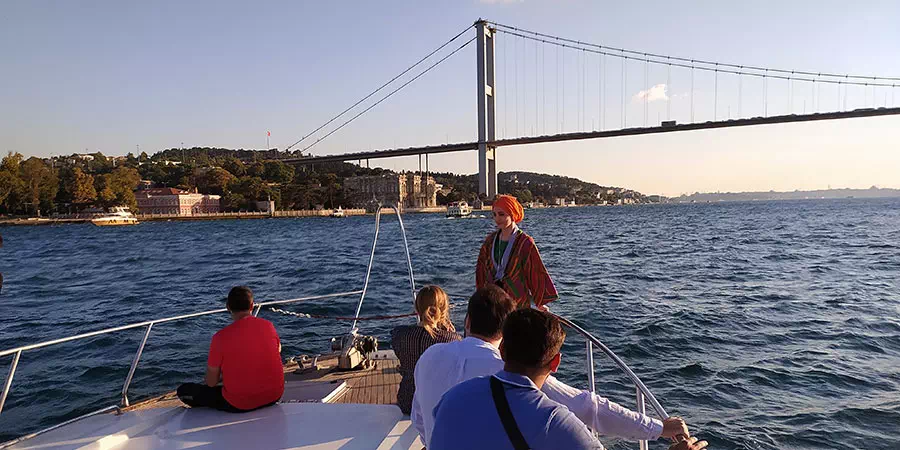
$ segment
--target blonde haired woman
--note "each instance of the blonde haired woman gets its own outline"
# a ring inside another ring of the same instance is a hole
[[[392,346],[400,362],[400,368],[401,380],[397,397],[397,404],[405,415],[410,413],[415,387],[413,373],[418,359],[427,348],[435,344],[457,341],[462,338],[457,334],[449,316],[449,298],[445,291],[437,286],[426,286],[420,290],[415,299],[415,310],[418,316],[418,324],[395,327],[391,332]]]

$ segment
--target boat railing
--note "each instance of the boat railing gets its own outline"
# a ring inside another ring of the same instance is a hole
[[[623,372],[627,375],[635,387],[637,412],[646,415],[646,403],[648,402],[660,418],[664,420],[669,418],[668,414],[648,388],[623,360],[597,338],[575,323],[557,314],[553,314],[567,327],[573,330],[584,338],[586,343],[586,360],[588,389],[595,393],[594,360],[593,356],[595,347],[605,354]],[[641,450],[648,450],[648,444],[646,440],[640,440],[639,444]]]
[[[18,347],[0,351],[0,358],[13,355],[12,361],[0,397],[0,415],[2,413],[6,400],[11,389],[14,376],[22,354],[29,351],[103,335],[135,329],[144,328],[144,333],[140,343],[133,357],[129,370],[122,387],[120,405],[111,405],[76,418],[4,444],[0,444],[0,449],[21,441],[60,427],[79,419],[129,406],[128,391],[152,329],[155,325],[227,312],[226,308],[216,309],[118,326],[71,336]],[[256,304],[257,314],[260,308],[267,306],[290,304],[299,302],[357,295],[362,294],[362,290],[351,291],[336,293],[262,302]]]

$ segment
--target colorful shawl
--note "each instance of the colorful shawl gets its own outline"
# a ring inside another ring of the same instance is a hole
[[[497,283],[513,298],[518,302],[520,308],[529,306],[533,303],[537,308],[558,299],[558,293],[544,265],[533,239],[522,231],[515,240],[503,278]],[[476,288],[480,288],[494,282],[494,276],[496,272],[492,256],[492,248],[499,230],[487,236],[481,248],[476,267]]]

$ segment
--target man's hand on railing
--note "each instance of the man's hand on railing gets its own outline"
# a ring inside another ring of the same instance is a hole
[[[683,440],[677,443],[671,445],[668,450],[700,450],[705,449],[708,445],[708,441],[700,441],[695,437],[691,437],[691,438]]]
[[[687,426],[684,420],[678,417],[671,417],[663,421],[663,430],[661,434],[661,437],[674,440],[679,436],[681,436],[685,439],[691,437]]]

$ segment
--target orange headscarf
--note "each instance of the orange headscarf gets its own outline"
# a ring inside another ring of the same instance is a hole
[[[512,218],[513,222],[517,223],[521,222],[524,217],[524,210],[522,206],[515,197],[508,195],[498,195],[494,201],[493,206],[503,210]]]

